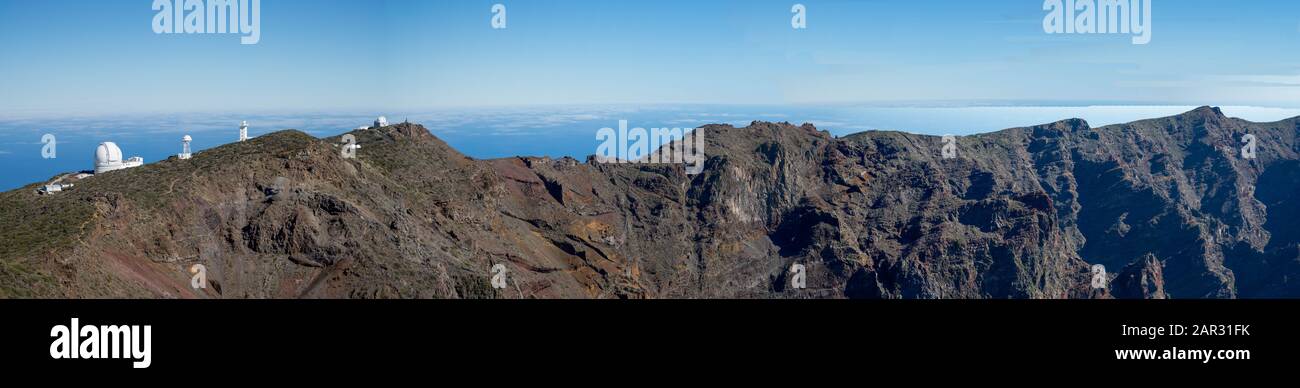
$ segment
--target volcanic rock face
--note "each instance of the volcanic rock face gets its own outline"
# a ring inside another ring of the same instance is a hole
[[[601,164],[570,159],[518,158],[479,161],[464,157],[418,125],[404,124],[351,132],[364,146],[353,160],[341,156],[337,138],[316,139],[297,131],[284,131],[202,152],[187,160],[172,160],[86,179],[70,192],[38,197],[30,187],[1,194],[0,297],[357,298],[1211,298],[1300,296],[1300,231],[1295,224],[1300,208],[1292,196],[1300,190],[1297,119],[1259,124],[1231,118],[1208,106],[1179,116],[1097,128],[1078,120],[957,138],[957,157],[944,159],[942,138],[891,132],[867,132],[837,139],[810,126],[756,122],[747,127],[704,126],[706,164],[701,175],[687,175],[679,165]],[[1090,265],[1101,264],[1111,271],[1106,289],[1092,288]],[[191,266],[205,266],[208,288],[191,289]],[[1242,158],[1242,137],[1257,137],[1256,159]],[[491,279],[500,274],[507,287],[494,289]]]

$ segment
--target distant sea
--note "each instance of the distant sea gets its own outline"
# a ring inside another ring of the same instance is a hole
[[[596,152],[596,132],[603,127],[617,128],[619,120],[627,120],[630,127],[694,128],[712,123],[746,126],[752,121],[810,123],[839,137],[867,130],[896,130],[929,135],[965,135],[1053,122],[1068,118],[1083,118],[1095,127],[1179,114],[1196,108],[1189,106],[865,106],[654,105],[650,106],[564,106],[509,108],[446,109],[415,112],[354,112],[321,114],[309,113],[266,115],[213,114],[125,115],[94,117],[30,117],[0,116],[0,191],[7,191],[35,182],[43,182],[62,173],[92,169],[94,149],[103,141],[117,142],[127,156],[142,156],[147,163],[159,161],[180,152],[182,135],[192,135],[194,152],[237,141],[239,121],[248,120],[252,137],[292,127],[318,137],[335,135],[369,124],[379,115],[386,115],[391,124],[408,120],[420,124],[467,156],[484,159],[523,155],[584,158]],[[1260,123],[1300,116],[1300,109],[1223,106],[1224,114]],[[42,159],[42,135],[53,134],[57,140],[56,159]]]

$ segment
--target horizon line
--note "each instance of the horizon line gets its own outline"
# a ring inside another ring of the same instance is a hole
[[[70,119],[112,118],[117,117],[129,118],[152,115],[163,117],[191,115],[220,116],[229,115],[266,116],[298,116],[310,114],[332,116],[370,115],[417,114],[453,111],[475,111],[505,109],[529,110],[553,108],[586,108],[687,107],[768,107],[819,108],[932,109],[989,108],[1147,108],[1200,107],[1204,106],[1229,108],[1284,109],[1300,110],[1300,106],[1269,105],[1263,104],[1215,104],[1094,101],[965,100],[894,100],[889,101],[836,102],[816,103],[805,102],[795,103],[711,103],[694,102],[608,103],[554,103],[470,105],[382,108],[348,108],[270,109],[260,108],[244,110],[152,110],[68,113],[63,111],[49,110],[23,109],[0,112],[0,122],[35,120],[50,120],[52,115]]]

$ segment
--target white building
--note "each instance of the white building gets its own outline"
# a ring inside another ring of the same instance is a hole
[[[373,128],[385,127],[389,125],[387,120],[385,116],[380,116],[375,120]]]
[[[41,188],[40,191],[43,194],[50,194],[60,192],[66,189],[73,187],[74,185],[70,183],[51,183],[53,184],[48,184]]]
[[[122,151],[114,142],[104,142],[99,145],[96,151],[94,170],[96,174],[129,168],[137,167],[143,165],[143,159],[137,156],[124,160]]]
[[[239,134],[239,141],[241,142],[249,140],[248,129],[248,125],[247,121],[241,121],[240,129]]]
[[[182,153],[178,154],[178,158],[183,160],[187,159],[191,159],[192,155],[190,145],[192,137],[186,134],[182,139],[183,148],[182,149]]]

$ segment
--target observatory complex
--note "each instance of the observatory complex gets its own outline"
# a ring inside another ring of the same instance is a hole
[[[97,174],[142,166],[144,162],[143,158],[136,156],[129,158],[124,158],[123,150],[115,143],[110,141],[101,143],[95,151],[93,173]],[[79,174],[66,174],[53,181],[46,184],[37,191],[42,194],[51,194],[65,191],[72,188],[75,184],[63,182],[65,178],[73,177],[74,181],[93,177],[87,171]],[[193,155],[191,148],[192,136],[184,135],[181,140],[182,144],[182,150],[176,157],[181,160],[191,159]],[[239,128],[239,141],[245,141],[249,139],[247,121],[242,121]],[[380,120],[384,121],[381,116]]]
[[[379,116],[373,123],[371,126],[361,126],[357,128],[357,130],[376,129],[381,127],[385,127],[389,125],[387,118],[384,116]]]
[[[136,167],[143,165],[143,158],[137,156],[124,160],[122,151],[114,142],[104,142],[99,145],[96,151],[95,156],[94,172],[98,174],[106,172]]]

